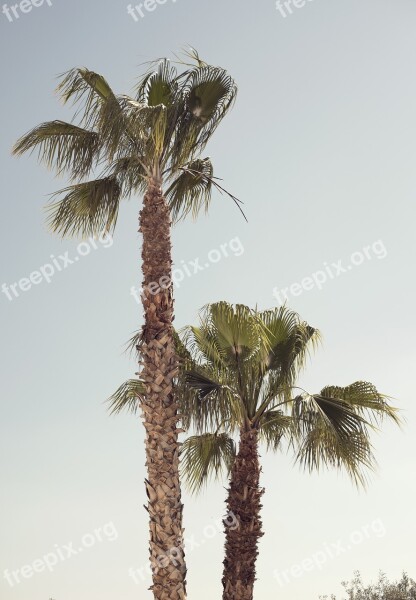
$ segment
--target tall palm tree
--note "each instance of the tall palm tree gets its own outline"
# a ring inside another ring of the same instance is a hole
[[[196,435],[187,438],[182,450],[182,466],[184,475],[191,489],[198,490],[212,474],[218,475],[223,467],[231,473],[226,507],[239,521],[239,528],[225,527],[226,540],[223,579],[223,600],[252,600],[258,540],[263,534],[260,514],[262,490],[260,483],[259,442],[274,451],[280,448],[284,438],[295,451],[296,460],[310,470],[325,467],[344,467],[357,484],[365,484],[365,469],[375,465],[369,437],[371,428],[385,417],[399,423],[397,412],[372,384],[358,381],[347,387],[327,386],[315,395],[295,387],[297,376],[309,352],[317,343],[320,333],[300,320],[299,316],[285,307],[261,312],[242,305],[233,306],[224,302],[206,306],[199,326],[185,328],[181,353],[184,360],[183,388],[181,392],[184,426],[195,428]],[[238,453],[233,439],[238,436]]]
[[[64,103],[71,101],[79,107],[77,125],[57,120],[41,124],[19,139],[12,151],[18,155],[36,150],[40,161],[69,177],[71,184],[57,193],[54,201],[49,207],[49,224],[52,230],[62,235],[95,236],[115,229],[121,199],[144,194],[139,219],[140,231],[143,237],[142,254],[144,323],[141,334],[140,353],[142,366],[141,377],[145,384],[142,406],[146,438],[148,512],[150,519],[150,557],[153,573],[153,595],[158,600],[180,600],[186,597],[186,570],[183,550],[182,509],[178,467],[178,406],[172,384],[178,369],[172,326],[174,308],[171,272],[172,261],[170,231],[172,221],[208,208],[213,187],[225,192],[214,176],[212,162],[201,154],[217,127],[232,105],[236,95],[236,84],[224,69],[208,65],[191,49],[191,64],[183,64],[181,73],[166,58],[153,63],[138,84],[133,97],[115,94],[103,76],[85,68],[73,69],[62,76],[58,91]],[[175,547],[175,561],[165,559]]]

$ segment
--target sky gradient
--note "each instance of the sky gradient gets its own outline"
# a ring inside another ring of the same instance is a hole
[[[104,400],[138,368],[123,351],[125,343],[142,324],[142,309],[133,296],[140,285],[140,238],[137,232],[140,197],[123,203],[113,243],[107,239],[79,247],[79,241],[60,240],[46,230],[43,208],[49,194],[66,185],[29,157],[11,158],[10,150],[17,137],[41,121],[72,118],[71,110],[60,105],[54,93],[57,74],[79,65],[102,73],[118,93],[130,93],[145,61],[179,52],[188,43],[207,61],[229,69],[240,89],[235,107],[222,124],[208,148],[216,173],[244,204],[247,224],[228,198],[215,194],[209,216],[180,224],[173,232],[175,268],[183,270],[176,291],[176,327],[196,322],[199,309],[209,301],[224,300],[267,308],[279,303],[276,293],[286,290],[289,306],[323,333],[323,343],[302,376],[301,385],[313,393],[328,384],[346,385],[360,379],[372,381],[400,407],[406,423],[402,431],[390,425],[372,437],[379,466],[366,491],[357,491],[344,474],[307,475],[294,466],[291,454],[262,454],[263,516],[265,535],[261,541],[255,597],[262,600],[317,600],[320,594],[339,592],[341,582],[360,569],[366,579],[375,578],[379,568],[395,579],[406,569],[414,578],[416,482],[414,460],[416,446],[413,372],[416,288],[414,273],[415,251],[416,127],[415,38],[416,4],[409,0],[313,0],[282,15],[273,0],[257,2],[172,0],[129,15],[126,1],[73,2],[36,0],[31,10],[0,13],[2,69],[2,161],[1,281],[7,288],[43,268],[41,282],[0,294],[2,363],[0,600],[102,600],[150,598],[147,562],[147,519],[145,510],[143,429],[132,416],[108,417]],[[197,499],[184,492],[190,599],[209,600],[220,597],[223,538],[217,524],[224,510],[225,482],[212,485]],[[188,277],[183,267],[198,258],[205,269]],[[51,567],[24,577],[23,566],[46,564]],[[9,584],[4,571],[16,571],[21,583]],[[136,584],[128,569],[135,569]]]

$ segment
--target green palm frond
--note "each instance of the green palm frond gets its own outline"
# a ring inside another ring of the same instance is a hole
[[[236,84],[230,75],[223,69],[211,66],[197,65],[187,70],[182,76],[181,88],[182,92],[181,105],[182,109],[178,114],[171,155],[173,164],[175,169],[188,162],[203,150],[235,100],[237,92]]]
[[[131,413],[136,414],[140,404],[144,397],[146,392],[146,390],[144,382],[140,380],[132,380],[134,379],[124,382],[107,401],[109,405],[110,414],[117,414],[125,410]]]
[[[304,361],[309,352],[309,349],[314,349],[320,338],[319,332],[301,320],[298,314],[285,306],[283,306],[260,313],[260,318],[266,329],[271,350],[267,358],[268,370],[278,370],[282,372],[288,372],[292,365],[296,366],[298,370],[304,366]]]
[[[401,424],[401,420],[398,414],[398,409],[390,405],[388,401],[389,397],[380,393],[372,383],[362,381],[358,381],[346,387],[332,386],[325,387],[321,392],[322,397],[337,398],[346,402],[352,406],[356,411],[375,423],[380,423],[385,419],[390,419],[399,426]]]
[[[95,162],[99,161],[101,146],[100,137],[98,133],[61,121],[58,120],[44,123],[28,132],[17,141],[12,150],[13,154],[20,155],[26,152],[32,153],[37,148],[39,161],[45,164],[49,168],[55,167],[58,173],[69,172],[71,179],[82,178],[89,174]]]
[[[182,421],[186,429],[193,427],[199,434],[209,429],[215,429],[228,420],[231,428],[237,428],[243,417],[238,406],[239,400],[228,385],[221,381],[221,374],[208,367],[203,367],[199,365],[195,365],[193,370],[184,371],[179,379],[177,387],[178,395],[181,408]],[[238,413],[238,419],[235,418]]]
[[[147,172],[141,160],[136,156],[126,156],[116,159],[110,165],[108,169],[105,173],[114,177],[122,184],[123,190],[123,195],[126,199],[133,193],[138,192],[144,194],[147,187]]]
[[[84,97],[87,107],[91,107],[97,95],[102,100],[108,99],[113,93],[109,85],[103,76],[85,68],[76,68],[64,73],[61,77],[61,81],[58,86],[57,90],[65,104],[71,100],[75,103],[79,102]]]
[[[193,389],[197,390],[199,399],[203,400],[209,395],[218,391],[222,389],[223,386],[219,383],[211,379],[200,372],[196,371],[186,371],[185,376],[186,383]]]
[[[122,189],[116,176],[109,176],[104,178],[73,185],[57,192],[53,197],[64,194],[63,198],[50,204],[47,208],[49,225],[52,230],[64,236],[72,236],[79,235],[83,237],[98,236],[104,231],[112,233],[116,225]]]
[[[212,334],[217,346],[231,364],[236,366],[258,354],[262,355],[269,347],[269,340],[255,312],[245,305],[240,304],[232,305],[226,302],[219,302],[208,305],[202,312],[202,330]]]
[[[315,348],[320,340],[319,332],[300,319],[298,314],[285,307],[264,311],[252,310],[245,306],[219,302],[205,306],[201,312],[199,327],[186,327],[182,333],[183,344],[188,354],[188,366],[182,379],[185,400],[183,404],[186,426],[192,426],[201,434],[214,430],[226,432],[231,436],[243,431],[256,430],[268,449],[275,450],[280,448],[285,437],[289,447],[295,451],[295,460],[310,471],[331,467],[345,470],[357,485],[365,485],[367,474],[376,465],[369,436],[375,424],[386,418],[400,424],[397,410],[389,404],[389,398],[378,392],[374,385],[367,382],[357,382],[347,387],[327,386],[318,394],[312,395],[305,392],[293,399],[292,393],[296,386],[296,379],[310,350]],[[199,473],[205,473],[199,461]]]
[[[198,492],[208,481],[213,476],[218,479],[221,475],[228,475],[232,465],[235,455],[235,442],[225,433],[206,433],[202,435],[189,437],[184,443],[181,450],[181,472],[187,486],[192,493]]]
[[[75,68],[61,75],[57,91],[63,102],[76,106],[74,120],[79,121],[76,125],[59,121],[43,123],[20,138],[12,151],[18,155],[37,149],[39,160],[80,185],[61,190],[66,195],[61,204],[52,205],[51,229],[63,234],[92,234],[99,227],[114,228],[118,210],[114,201],[132,193],[142,193],[152,177],[168,186],[168,199],[174,220],[192,213],[194,217],[203,209],[208,208],[213,188],[229,196],[236,204],[244,216],[239,200],[222,187],[213,172],[209,159],[200,157],[203,148],[234,100],[236,92],[235,83],[225,70],[207,65],[191,50],[192,64],[179,74],[166,58],[155,62],[138,84],[136,98],[115,94],[103,76],[86,68]],[[91,173],[98,178],[96,182],[81,183]],[[102,206],[95,204],[100,196],[102,200]]]
[[[277,451],[280,448],[282,440],[292,429],[292,418],[280,410],[269,410],[264,413],[261,418],[259,428],[260,436],[260,440],[264,442],[269,450]]]
[[[178,167],[179,173],[169,187],[166,193],[170,208],[173,220],[177,222],[191,214],[194,219],[203,211],[207,214],[211,200],[212,190],[215,189],[222,195],[226,195],[233,201],[244,218],[247,222],[246,216],[241,206],[242,202],[236,197],[219,184],[219,179],[213,175],[213,167],[209,158],[199,158],[194,160],[182,167]]]
[[[313,396],[299,396],[293,400],[292,414],[293,424],[299,443],[299,448],[296,459],[299,463],[310,471],[317,470],[324,466],[344,468],[356,484],[365,485],[366,478],[364,469],[373,469],[375,462],[369,439],[368,424],[346,401],[317,394]]]
[[[73,105],[80,104],[79,110],[77,114],[82,114],[82,121],[86,123],[95,122],[97,113],[104,103],[108,101],[113,102],[118,104],[116,97],[109,84],[103,76],[86,68],[74,68],[65,73],[60,76],[61,80],[56,89],[56,90],[63,102],[65,104],[71,101]]]
[[[136,90],[138,101],[149,106],[163,105],[166,107],[170,107],[175,104],[179,88],[177,80],[177,70],[173,67],[168,59],[162,59],[156,63],[156,70],[150,70],[140,81]]]
[[[200,142],[202,145],[206,143],[235,100],[237,92],[237,88],[235,83],[231,76],[223,69],[210,66],[199,66],[191,70],[185,87],[186,107],[187,111],[192,117],[193,121],[203,128]]]
[[[196,159],[180,169],[179,174],[166,191],[166,197],[168,201],[173,220],[177,221],[191,213],[195,219],[201,210],[207,212],[210,204],[213,184],[213,167],[209,158]]]
[[[99,133],[102,145],[108,160],[112,160],[122,144],[124,137],[129,135],[127,113],[122,109],[121,102],[125,102],[126,96],[118,98],[112,90],[105,78],[101,75],[85,68],[75,68],[62,75],[57,90],[64,104],[72,100],[73,104],[79,104],[79,108],[75,116],[81,115],[81,124]]]

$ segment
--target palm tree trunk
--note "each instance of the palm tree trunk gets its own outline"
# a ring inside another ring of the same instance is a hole
[[[179,479],[178,408],[173,391],[173,380],[177,373],[177,363],[173,335],[173,297],[171,279],[171,242],[170,238],[171,220],[169,210],[162,193],[160,182],[153,178],[149,184],[140,214],[140,230],[143,236],[142,255],[143,282],[142,297],[144,312],[144,323],[140,348],[142,368],[141,376],[146,385],[146,396],[142,406],[144,424],[146,431],[146,463],[148,475],[146,482],[150,535],[150,557],[153,581],[151,589],[156,600],[184,600],[186,596],[186,567],[184,559],[181,492]]]
[[[260,501],[264,490],[259,487],[260,468],[258,450],[258,431],[249,428],[241,429],[239,449],[232,468],[231,479],[227,501],[228,510],[234,515],[239,524],[238,528],[225,528],[226,539],[223,578],[223,600],[252,600],[255,577],[255,564],[258,553],[258,540],[262,536],[260,512],[262,506]]]

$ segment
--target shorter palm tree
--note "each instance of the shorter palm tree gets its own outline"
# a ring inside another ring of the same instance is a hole
[[[301,320],[297,314],[284,307],[261,312],[242,305],[233,306],[224,302],[209,305],[203,310],[199,327],[188,327],[175,337],[177,354],[181,364],[177,382],[183,428],[196,433],[186,439],[181,452],[182,474],[192,492],[198,492],[211,476],[218,477],[226,471],[230,479],[226,508],[238,519],[239,528],[225,527],[226,541],[223,580],[223,600],[252,600],[259,538],[263,535],[260,515],[263,490],[260,486],[259,444],[264,443],[267,449],[275,451],[281,448],[284,440],[294,451],[296,460],[310,472],[325,467],[345,468],[357,485],[366,485],[365,469],[371,469],[375,463],[370,442],[370,430],[386,417],[399,424],[397,410],[390,405],[387,397],[379,393],[373,384],[358,381],[347,387],[327,386],[317,394],[310,394],[294,385],[310,351],[315,348],[320,338],[319,332]],[[130,380],[122,385],[109,400],[112,412],[118,413],[125,409],[135,413],[145,389],[140,380]],[[136,335],[130,344],[134,347],[139,339]]]
[[[198,491],[211,475],[219,475],[224,468],[231,474],[226,507],[239,521],[239,528],[225,528],[226,537],[223,579],[223,600],[252,600],[258,540],[263,535],[260,515],[261,501],[259,446],[262,441],[270,451],[279,449],[284,438],[295,451],[296,460],[310,471],[324,467],[343,467],[357,484],[365,484],[365,468],[372,468],[375,462],[369,438],[371,428],[385,416],[399,422],[396,411],[371,383],[358,382],[346,387],[328,386],[315,395],[295,387],[296,379],[308,353],[320,339],[318,331],[301,321],[298,315],[285,307],[260,312],[241,305],[233,306],[224,302],[207,305],[202,314],[199,327],[188,327],[184,331],[181,353],[184,361],[181,395],[184,427],[195,429],[196,435],[187,438],[182,450],[182,471],[191,490]],[[238,452],[234,440],[238,435]]]

